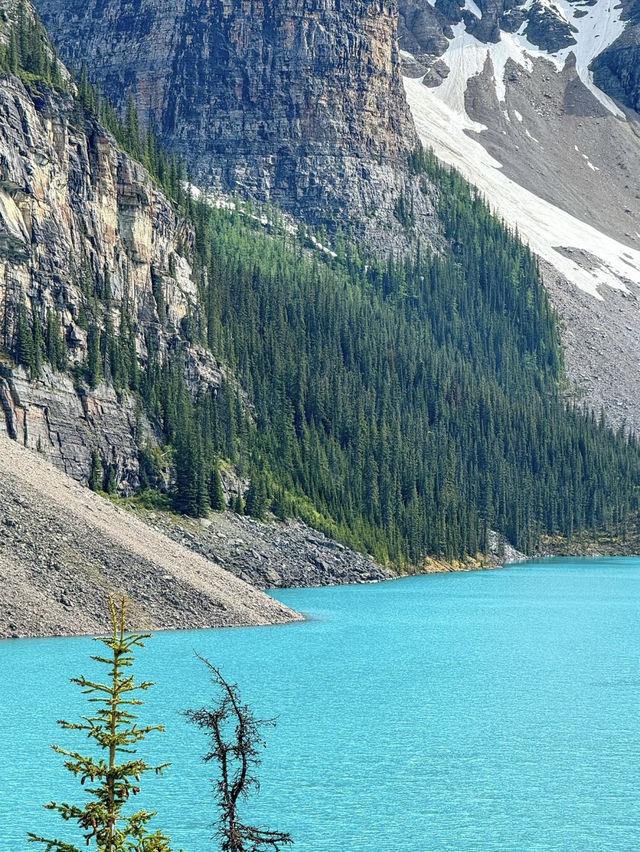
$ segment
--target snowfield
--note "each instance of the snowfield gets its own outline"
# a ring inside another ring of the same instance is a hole
[[[422,85],[422,80],[405,78],[404,83],[410,107],[421,139],[443,162],[456,168],[481,191],[497,214],[518,230],[531,249],[582,290],[598,299],[602,299],[601,287],[626,291],[633,285],[640,286],[640,252],[621,243],[524,188],[503,173],[501,165],[475,137],[487,128],[468,117],[465,106],[465,95],[469,80],[484,71],[490,62],[498,102],[503,105],[506,97],[505,70],[508,60],[530,72],[533,61],[543,59],[550,63],[549,69],[560,71],[575,57],[576,73],[583,83],[612,114],[624,121],[624,115],[612,100],[594,84],[588,64],[623,32],[626,23],[620,19],[622,9],[610,0],[598,0],[595,5],[578,6],[588,14],[581,18],[572,17],[577,6],[567,0],[546,0],[545,5],[560,18],[571,22],[577,44],[552,54],[540,50],[524,36],[525,23],[515,34],[502,32],[500,41],[494,44],[483,43],[467,32],[463,21],[453,28],[454,37],[442,58],[451,71],[441,86],[432,89]],[[594,172],[598,170],[583,153],[588,165]],[[515,110],[516,121],[522,122],[522,116]]]

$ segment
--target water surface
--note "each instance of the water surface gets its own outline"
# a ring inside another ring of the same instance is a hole
[[[292,832],[297,852],[407,852],[523,850],[629,851],[640,848],[640,559],[540,561],[499,571],[422,577],[363,587],[281,591],[277,598],[310,615],[311,621],[284,627],[157,634],[138,656],[137,676],[157,681],[144,706],[144,721],[164,723],[168,733],[153,735],[141,748],[146,759],[173,762],[163,779],[149,779],[143,804],[160,811],[157,822],[185,852],[208,852],[219,847],[211,839],[214,812],[209,786],[210,769],[198,759],[207,744],[179,713],[207,702],[210,694],[206,674],[193,649],[219,665],[261,717],[279,716],[277,729],[267,731],[260,796],[251,801],[248,815],[256,823]],[[80,801],[78,786],[48,747],[53,742],[84,748],[86,742],[56,728],[56,718],[74,718],[86,709],[69,676],[97,673],[87,656],[98,648],[89,639],[0,642],[0,851],[24,852],[29,829],[68,839],[71,831],[40,806],[53,798]]]

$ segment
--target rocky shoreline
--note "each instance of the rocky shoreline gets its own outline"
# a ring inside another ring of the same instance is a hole
[[[14,441],[0,437],[0,638],[95,634],[108,627],[107,597],[125,595],[131,600],[130,627],[147,630],[273,625],[302,619],[300,615],[201,556],[160,534],[129,512],[123,510],[84,487]]]
[[[38,454],[0,436],[0,638],[35,637],[93,634],[106,628],[107,596],[125,594],[132,600],[131,626],[143,629],[186,629],[285,623],[302,617],[263,593],[265,589],[381,582],[399,575],[298,521],[261,522],[229,512],[213,513],[206,519],[194,520],[163,511],[145,509],[137,503],[125,508],[88,490]],[[429,559],[419,569],[423,573],[492,568],[524,557],[492,534],[488,556],[454,563]]]
[[[107,595],[126,594],[131,600],[132,627],[153,630],[282,624],[303,618],[262,592],[267,589],[379,582],[399,577],[397,573],[327,537],[299,521],[261,522],[229,512],[211,514],[210,518],[195,520],[134,504],[126,509],[88,490],[38,455],[0,436],[0,638],[35,637],[95,634],[107,627]],[[492,569],[528,559],[492,531],[486,556],[453,562],[428,558],[414,573],[428,573]],[[637,549],[635,541],[586,540],[582,541],[548,540],[540,555],[626,555]]]
[[[265,523],[230,512],[214,513],[208,518],[197,521],[167,513],[144,511],[139,516],[155,530],[207,559],[211,560],[244,581],[260,589],[310,587],[377,582],[397,577],[396,573],[378,564],[371,559],[329,538],[298,520],[290,520],[284,523]]]
[[[131,626],[143,629],[186,629],[285,623],[302,617],[263,593],[263,589],[381,582],[399,575],[298,521],[264,523],[229,512],[212,514],[208,519],[195,520],[138,506],[126,509],[88,490],[38,455],[5,438],[0,438],[0,638],[35,637],[93,634],[106,628],[106,596],[125,594],[132,600]],[[430,560],[420,568],[421,572],[488,569],[522,556],[506,549],[496,536],[487,559],[453,563]]]

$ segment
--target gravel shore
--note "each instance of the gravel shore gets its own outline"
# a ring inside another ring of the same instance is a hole
[[[217,564],[185,547],[84,487],[14,441],[0,437],[0,638],[90,634],[103,631],[108,625],[107,595],[125,595],[131,599],[130,626],[136,629],[178,629],[279,624],[301,619],[299,615],[223,569]]]

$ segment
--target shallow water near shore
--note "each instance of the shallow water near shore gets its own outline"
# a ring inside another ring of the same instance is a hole
[[[173,761],[163,778],[149,777],[136,804],[160,811],[156,823],[173,837],[175,851],[204,852],[218,848],[210,824],[215,816],[209,780],[214,771],[198,760],[207,743],[181,716],[181,710],[206,704],[211,694],[205,670],[192,651],[208,657],[239,685],[242,696],[263,719],[278,715],[278,727],[264,730],[268,743],[260,773],[262,791],[248,803],[246,815],[253,823],[292,832],[297,852],[408,852],[522,850],[629,851],[640,846],[640,558],[554,559],[514,566],[498,571],[423,576],[378,585],[280,591],[277,598],[310,616],[310,621],[281,627],[156,634],[137,656],[136,677],[157,682],[146,696],[142,719],[166,725],[166,734],[152,734],[139,750],[149,762]],[[26,843],[27,830],[72,840],[71,829],[41,807],[50,799],[82,801],[82,790],[48,746],[54,742],[84,750],[86,739],[57,729],[56,718],[74,719],[87,708],[69,676],[102,674],[87,658],[99,648],[90,639],[10,640],[0,644],[0,851],[15,852],[39,848]]]

